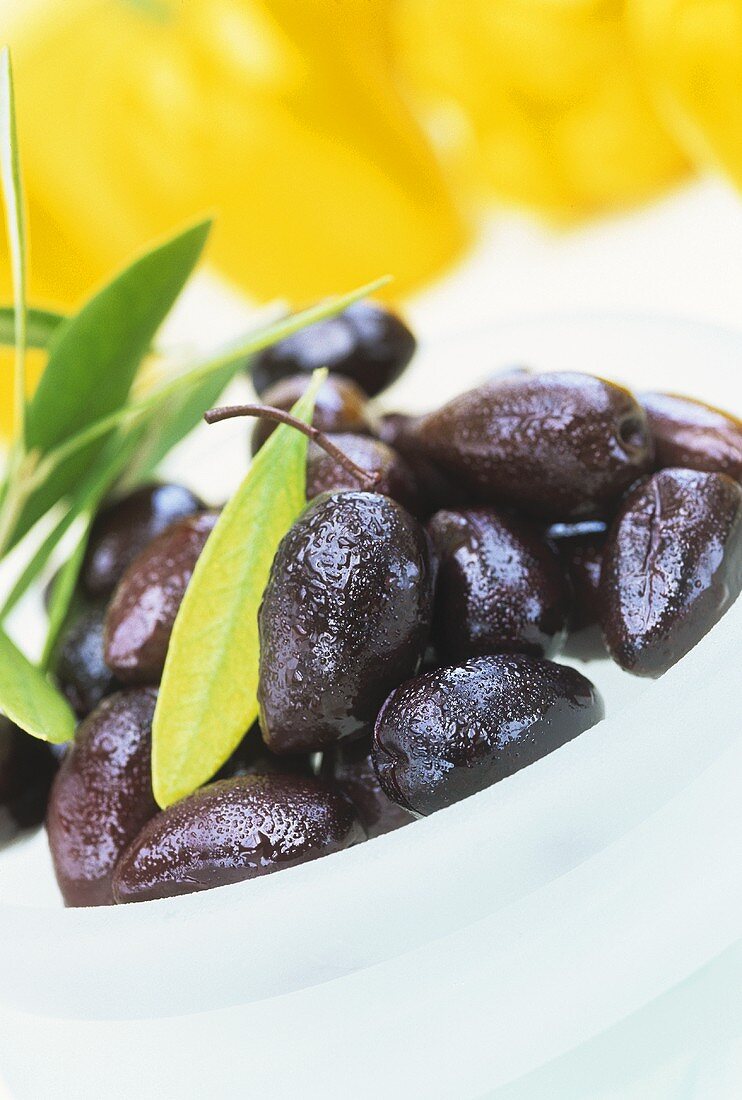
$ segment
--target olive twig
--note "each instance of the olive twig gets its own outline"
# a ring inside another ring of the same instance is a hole
[[[381,477],[379,473],[366,470],[356,463],[321,431],[297,418],[287,411],[271,406],[259,404],[245,404],[215,408],[204,413],[204,420],[210,425],[229,419],[246,416],[270,420],[293,428],[300,431],[320,447],[352,476],[356,478],[365,489],[372,491]]]

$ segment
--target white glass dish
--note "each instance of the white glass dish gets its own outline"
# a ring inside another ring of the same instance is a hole
[[[687,657],[656,683],[632,678],[602,659],[582,667],[605,694],[607,719],[565,747],[492,789],[384,838],[265,879],[162,902],[106,909],[63,910],[57,898],[42,833],[0,854],[0,1009],[8,1015],[0,1046],[11,1085],[22,1077],[36,1088],[18,1095],[53,1095],[54,1049],[80,1049],[78,1097],[87,1097],[107,1077],[95,1045],[104,1034],[138,1095],[203,1095],[230,1095],[249,1064],[252,1095],[316,1095],[373,1095],[476,1096],[510,1084],[503,1096],[600,1096],[607,1082],[594,1078],[602,1058],[623,1076],[634,1071],[619,1047],[595,1060],[593,1042],[610,1043],[633,1013],[672,1012],[687,982],[726,981],[740,970],[742,925],[742,719],[739,714],[741,601]],[[426,348],[383,405],[418,409],[433,406],[500,366],[523,362],[539,368],[588,370],[642,389],[675,389],[742,414],[742,335],[671,319],[590,315],[497,325]],[[172,464],[176,475],[199,465],[199,489],[210,482],[212,496],[233,485],[243,463],[244,426],[198,432]],[[55,1017],[44,1039],[49,1066],[29,1065],[39,1015]],[[125,1044],[138,1043],[148,1064],[146,1092],[139,1087],[136,1060],[126,1068]],[[308,1088],[301,1066],[322,1046],[322,1067]],[[182,1052],[191,1042],[201,1049],[198,1063],[182,1064]],[[551,1068],[566,1082],[563,1093],[548,1092]],[[686,1047],[660,1049],[664,1059],[688,1057]],[[543,1093],[528,1091],[528,1082],[546,1082]],[[226,1041],[231,1052],[228,1066],[218,1052]]]

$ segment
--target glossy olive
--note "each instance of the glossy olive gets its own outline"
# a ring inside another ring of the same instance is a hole
[[[436,513],[427,526],[438,562],[433,627],[433,640],[440,659],[456,663],[475,656],[503,652],[520,652],[549,657],[557,652],[564,639],[570,607],[570,592],[559,557],[537,528],[521,520],[484,508],[461,511],[446,510]]]
[[[24,831],[40,825],[44,820],[50,787],[57,768],[57,762],[53,753],[46,743],[30,736],[4,717],[0,715],[0,847]]]
[[[104,508],[97,517],[93,525],[81,573],[82,584],[89,596],[96,597],[109,596],[127,568],[140,551],[174,521],[196,513],[204,507],[191,491],[179,484],[162,484],[143,487]]]
[[[687,397],[660,393],[646,393],[639,398],[646,413],[656,446],[656,463],[658,468],[677,467],[727,474],[738,481],[742,481],[742,421],[732,415]]]
[[[492,785],[543,757],[598,722],[604,715],[602,700],[592,683],[574,669],[519,654],[477,657],[461,665],[440,669],[406,683],[393,692],[380,712],[375,728],[373,760],[383,790],[398,804],[419,815],[427,815]]]
[[[252,364],[251,374],[254,387],[260,395],[280,379],[292,374],[311,374],[316,368],[327,367],[331,372],[352,378],[370,398],[382,391],[398,378],[410,361],[416,349],[415,337],[398,315],[376,303],[366,301],[356,303],[337,316],[305,328],[258,354]]]
[[[540,518],[565,519],[603,516],[637,478],[652,468],[653,447],[644,412],[628,391],[601,379],[572,372],[534,375],[516,373],[502,376],[456,398],[438,411],[411,421],[404,429],[398,447],[406,458],[413,447],[486,505],[509,504]]]
[[[368,411],[368,400],[365,393],[351,380],[339,375],[330,375],[321,386],[316,398],[312,422],[313,426],[322,432],[352,432],[362,434],[371,433],[373,426],[372,419]],[[289,412],[311,383],[311,374],[301,374],[282,379],[263,393],[261,399],[264,404]],[[254,456],[278,425],[263,417],[256,421],[252,434],[251,447]]]
[[[407,463],[389,446],[377,439],[349,433],[335,433],[328,437],[337,446],[357,465],[370,474],[377,474],[379,479],[374,486],[374,491],[392,497],[414,514],[418,514],[423,506],[415,477]],[[359,488],[358,479],[318,445],[311,443],[308,449],[307,468],[307,498],[311,499],[325,492]]]
[[[261,876],[324,856],[363,841],[366,836],[351,804],[342,794],[315,778],[275,774],[262,776],[250,775],[212,783],[159,814],[146,825],[119,861],[114,878],[114,898],[119,903],[151,900],[205,890]]]
[[[106,612],[106,603],[99,601],[93,604],[81,602],[74,608],[68,618],[56,648],[53,669],[59,687],[79,717],[85,717],[107,696],[111,694],[121,686],[105,662],[104,653],[104,627]]]
[[[604,522],[595,520],[568,524],[560,523],[551,525],[546,531],[546,538],[555,545],[571,583],[573,596],[570,629],[576,631],[596,624],[599,619],[599,595],[602,564],[608,526]]]
[[[158,683],[164,666],[173,625],[197,561],[218,518],[214,513],[202,513],[176,522],[150,543],[133,561],[117,586],[106,616],[104,646],[106,664],[122,682],[138,684]]]
[[[389,799],[382,789],[375,771],[371,754],[372,746],[370,737],[354,741],[343,741],[324,754],[322,764],[322,776],[336,785],[354,805],[369,838],[375,837],[394,830],[413,821],[413,815]]]
[[[659,676],[688,652],[728,610],[742,589],[742,487],[726,475],[668,468],[652,476],[629,495],[612,528],[606,546],[601,579],[601,623],[605,643],[612,657],[625,669],[642,676]]]
[[[416,672],[427,642],[432,610],[432,578],[426,535],[414,518],[392,499],[376,493],[346,492],[317,497],[283,539],[275,557],[259,616],[260,648],[259,688],[260,723],[267,746],[279,753],[318,750],[345,737],[370,733],[379,708],[391,689]]]
[[[87,906],[111,904],[113,900],[111,886],[114,867],[120,855],[142,827],[157,811],[151,785],[151,728],[156,700],[156,690],[146,689],[129,689],[108,697],[79,727],[72,747],[63,760],[52,789],[47,819],[48,837],[57,880],[66,906]]]

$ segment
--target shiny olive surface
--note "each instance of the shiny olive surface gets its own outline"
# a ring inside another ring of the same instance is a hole
[[[457,663],[476,656],[501,652],[522,652],[537,656],[553,656],[564,640],[570,605],[570,592],[559,557],[534,526],[488,508],[460,511],[446,510],[438,512],[427,525],[438,563],[433,626],[433,640],[440,659]]]
[[[350,433],[336,433],[330,435],[331,441],[362,469],[371,474],[378,474],[379,478],[374,487],[374,491],[391,497],[414,514],[418,514],[423,506],[415,477],[407,463],[388,445],[377,439]],[[325,492],[359,489],[358,479],[317,445],[312,443],[308,448],[307,469],[307,498],[311,499]]]
[[[79,727],[73,745],[63,760],[52,789],[47,818],[48,837],[57,880],[66,906],[88,906],[111,904],[113,900],[111,885],[114,867],[120,855],[142,827],[157,811],[151,785],[151,728],[157,695],[155,689],[127,689],[106,699]]]
[[[79,717],[85,717],[107,696],[122,686],[104,661],[104,627],[106,612],[106,604],[100,601],[93,604],[79,603],[68,617],[56,648],[53,671],[59,687]]]
[[[259,615],[260,651],[259,685],[260,723],[267,746],[279,753],[320,750],[342,738],[371,732],[378,709],[392,688],[416,672],[427,642],[432,610],[432,579],[426,535],[415,519],[392,499],[376,493],[346,492],[315,498],[284,538],[275,557]]]
[[[685,655],[703,637],[735,601],[742,587],[742,487],[726,475],[668,468],[652,476],[629,495],[612,528],[605,550],[601,583],[601,623],[605,643],[612,657],[625,669],[639,675],[658,677]]]
[[[341,375],[330,375],[321,386],[316,398],[312,422],[313,426],[322,432],[351,432],[366,434],[372,430],[372,421],[368,411],[368,398],[357,384]],[[311,383],[311,374],[300,374],[282,379],[263,393],[260,400],[266,405],[289,412]],[[264,418],[256,421],[252,434],[252,455],[256,454],[278,425]]]
[[[570,629],[576,631],[597,624],[600,615],[599,595],[603,556],[607,533],[607,525],[601,521],[583,521],[569,524],[560,523],[551,525],[546,531],[546,538],[555,545],[571,583],[573,595]]]
[[[93,525],[81,573],[83,588],[92,597],[109,596],[127,568],[140,551],[174,521],[196,513],[204,507],[191,491],[179,484],[162,484],[143,487],[106,507],[99,513]]]
[[[440,669],[406,683],[393,692],[379,714],[375,728],[373,760],[382,788],[395,802],[419,815],[427,815],[488,787],[540,759],[598,722],[604,714],[601,698],[592,683],[574,669],[519,654],[477,657],[459,666]]]
[[[250,775],[212,783],[157,815],[146,825],[119,862],[114,878],[113,892],[116,902],[144,901],[195,892],[250,879],[313,860],[363,841],[366,835],[349,800],[316,778],[274,774],[261,776]]]
[[[678,467],[726,474],[742,482],[742,421],[732,415],[687,397],[660,393],[648,393],[640,396],[641,403],[646,412],[656,447],[656,463],[659,468]]]
[[[4,845],[26,830],[40,825],[45,817],[50,786],[57,769],[57,761],[50,747],[44,742],[30,736],[4,717],[0,715],[0,846]]]
[[[375,771],[371,754],[372,746],[370,737],[358,740],[341,742],[324,754],[322,764],[322,776],[336,785],[354,805],[369,839],[392,831],[415,820],[413,815],[389,799],[382,789]]]
[[[106,616],[104,648],[106,664],[122,682],[137,684],[158,683],[161,676],[175,619],[195,566],[218,517],[212,513],[201,514],[175,522],[146,547],[133,561],[117,586]]]
[[[326,367],[332,372],[351,378],[370,397],[375,396],[396,380],[410,361],[416,349],[416,339],[398,315],[375,303],[366,301],[356,303],[337,316],[307,327],[258,354],[252,364],[252,381],[258,394],[262,396],[268,388],[287,375],[310,374],[317,368]]]
[[[558,520],[602,516],[638,477],[652,468],[653,447],[644,412],[627,390],[598,378],[577,373],[515,374],[502,376],[456,398],[436,412],[414,419],[401,429],[404,438],[397,445],[406,458],[413,447],[486,505],[509,504],[537,517]]]

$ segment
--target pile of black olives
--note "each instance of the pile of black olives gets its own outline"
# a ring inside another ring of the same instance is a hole
[[[172,626],[187,584],[218,515],[180,485],[145,487],[101,512],[92,534],[75,604],[56,654],[56,677],[82,722],[59,768],[51,752],[4,722],[0,727],[0,838],[45,819],[57,877],[67,905],[96,905],[167,897],[271,873],[386,833],[496,783],[564,744],[602,719],[604,706],[593,684],[574,668],[554,662],[570,633],[599,626],[604,650],[629,673],[658,677],[693,647],[735,601],[742,584],[742,423],[730,415],[685,398],[652,393],[638,399],[618,385],[584,374],[506,371],[423,417],[378,412],[371,400],[397,377],[413,355],[416,340],[398,316],[365,302],[262,353],[250,369],[265,404],[290,410],[318,365],[332,368],[317,401],[315,425],[377,481],[369,492],[321,445],[309,446],[306,509],[279,546],[260,612],[259,721],[211,783],[163,812],[156,807],[150,781],[150,729]],[[273,425],[260,420],[253,431],[253,453],[265,442]]]

